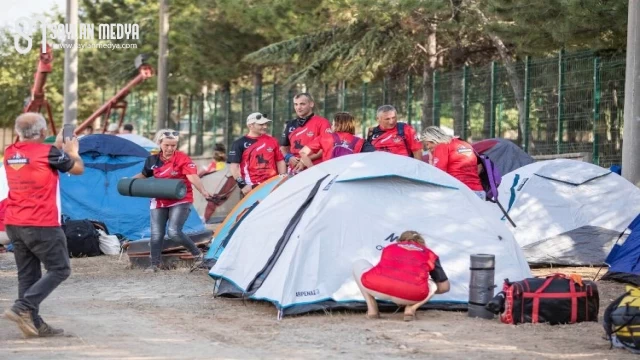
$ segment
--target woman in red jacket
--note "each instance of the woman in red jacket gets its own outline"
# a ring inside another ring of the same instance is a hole
[[[376,150],[371,144],[364,139],[355,136],[356,128],[356,123],[354,118],[349,112],[337,112],[334,116],[332,127],[332,132],[323,134],[315,139],[307,145],[299,152],[301,160],[305,167],[310,167],[314,165],[309,156],[322,150],[322,162],[332,159],[335,147],[340,146],[348,150],[342,154],[366,152],[372,152]]]
[[[379,318],[379,314],[376,299],[392,301],[398,305],[405,306],[404,321],[414,320],[417,309],[424,304],[435,294],[440,294],[448,292],[450,287],[448,279],[441,265],[437,255],[427,248],[423,237],[415,231],[405,231],[400,236],[396,243],[389,245],[383,249],[380,261],[375,267],[365,260],[360,260],[354,263],[353,268],[354,276],[367,304],[367,318]]]
[[[457,138],[446,134],[443,130],[435,126],[430,126],[425,129],[422,134],[422,140],[424,144],[430,151],[430,164],[446,172],[466,185],[484,201],[486,196],[479,176],[478,167],[478,160],[472,146],[468,143]]]

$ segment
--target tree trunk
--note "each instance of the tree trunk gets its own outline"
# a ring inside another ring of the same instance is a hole
[[[494,33],[487,30],[487,33],[492,41],[498,52],[507,72],[510,84],[513,90],[519,115],[518,127],[519,125],[518,133],[523,135],[526,121],[525,116],[524,89],[522,82],[517,73],[516,66],[506,46],[500,37]],[[488,26],[489,22],[483,12],[476,7],[475,10],[479,16],[484,26]],[[533,148],[533,143],[531,142],[529,147]]]
[[[224,131],[225,131],[224,136],[226,149],[230,149],[230,145],[234,140],[233,122],[231,116],[230,101],[226,101],[231,98],[231,82],[227,81],[223,83],[221,89],[223,105],[221,108],[225,110],[224,111],[223,115],[225,119],[224,126],[225,126]]]
[[[263,112],[263,109],[260,109],[261,105],[261,101],[263,80],[263,67],[255,67],[253,73],[253,90],[251,106],[253,111]]]
[[[483,116],[484,114],[483,120],[482,139],[486,139],[490,137],[491,131],[491,110],[492,112],[491,105],[491,81],[486,81],[485,85],[486,87],[485,92],[486,98],[483,104],[483,111],[484,109]]]
[[[436,50],[437,48],[437,39],[436,34],[437,26],[434,24],[429,24],[429,34],[427,40],[427,60],[423,67],[423,72],[422,87],[423,91],[422,114],[421,123],[422,129],[434,125],[433,112],[433,77],[437,64],[438,59]]]

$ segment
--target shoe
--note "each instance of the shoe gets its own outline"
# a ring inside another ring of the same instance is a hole
[[[33,322],[32,315],[30,311],[26,311],[16,312],[11,309],[9,309],[4,312],[5,317],[10,320],[16,323],[22,332],[25,337],[39,337],[38,331]]]
[[[59,328],[55,328],[50,326],[46,322],[42,321],[41,325],[38,328],[38,336],[41,337],[48,337],[63,336],[64,334],[64,330]]]
[[[151,266],[145,269],[144,272],[147,273],[155,273],[159,271],[159,267],[155,265],[151,265]]]
[[[190,272],[192,272],[198,269],[208,269],[204,261],[204,253],[201,252],[200,254],[194,257],[194,262],[190,269]]]

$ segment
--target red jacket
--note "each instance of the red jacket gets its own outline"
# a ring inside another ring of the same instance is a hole
[[[403,242],[389,245],[383,249],[380,261],[377,265],[362,275],[361,281],[363,286],[368,289],[394,297],[417,302],[424,300],[429,295],[428,281],[430,272],[434,269],[438,256],[426,247],[413,242]]]

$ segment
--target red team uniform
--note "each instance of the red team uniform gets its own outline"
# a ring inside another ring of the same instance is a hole
[[[367,140],[374,146],[377,151],[381,151],[390,152],[394,154],[413,157],[413,152],[422,150],[422,145],[414,128],[407,124],[403,123],[398,123],[393,129],[384,130],[377,126],[371,129]],[[399,127],[403,127],[403,135],[399,133]]]
[[[314,139],[310,143],[306,145],[313,153],[316,153],[322,149],[322,155],[321,162],[326,161],[331,159],[332,153],[335,143],[333,133],[326,133]],[[368,152],[376,151],[375,150],[372,145],[360,137],[353,149],[353,153]],[[350,144],[355,140],[356,136],[347,132],[338,132],[336,133],[343,144]]]
[[[389,245],[383,249],[379,263],[361,276],[361,284],[368,289],[394,297],[417,302],[426,299],[429,293],[428,281],[430,275],[434,273],[433,280],[439,282],[447,280],[439,263],[438,256],[426,247],[416,243],[403,242]]]
[[[326,133],[331,133],[331,125],[328,120],[320,116],[313,114],[305,118],[297,119],[292,120],[286,123],[283,133],[280,140],[280,146],[290,146],[290,153],[297,158],[300,158],[299,152],[306,146],[307,146],[316,138]],[[314,166],[324,160],[321,157],[313,161]]]
[[[5,152],[4,162],[9,189],[4,220],[4,225],[49,227],[57,227],[61,225],[60,199],[58,190],[59,176],[58,170],[65,172],[69,171],[74,165],[74,161],[67,155],[52,145],[33,143],[27,143],[19,142],[8,147]]]
[[[434,166],[446,172],[459,180],[469,187],[472,191],[482,191],[484,190],[478,174],[477,158],[471,145],[457,138],[453,138],[450,143],[442,143],[437,145],[432,152],[432,161]]]
[[[227,162],[240,164],[240,170],[241,176],[247,185],[257,185],[278,174],[277,167],[277,162],[285,159],[279,147],[277,139],[268,135],[262,135],[256,138],[246,135],[233,142],[229,152]]]
[[[191,183],[186,176],[192,174],[197,175],[197,165],[184,153],[176,150],[174,154],[166,163],[161,159],[161,153],[148,157],[143,167],[142,174],[148,178],[154,177],[160,179],[180,179],[185,183],[187,192],[184,198],[179,200],[163,199],[153,199],[151,202],[151,209],[172,207],[174,205],[193,202],[193,191]]]

